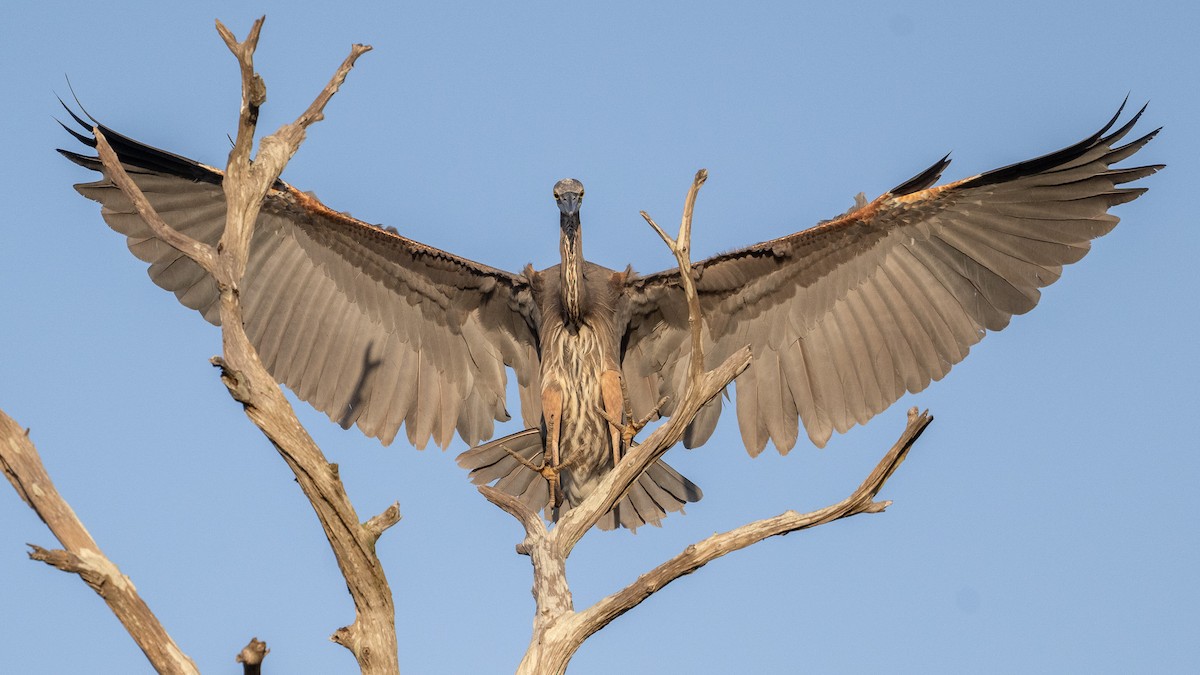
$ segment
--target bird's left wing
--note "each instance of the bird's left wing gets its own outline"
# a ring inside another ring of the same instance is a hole
[[[389,444],[404,423],[411,443],[422,448],[431,437],[444,448],[456,431],[471,446],[493,435],[493,420],[507,420],[505,364],[514,368],[520,386],[524,417],[537,420],[538,369],[535,308],[526,278],[463,259],[329,209],[315,198],[279,180],[266,196],[252,241],[248,267],[240,288],[246,331],[272,376],[346,428],[353,424]],[[221,171],[143,144],[100,126],[128,173],[168,224],[194,238],[215,246],[224,228],[226,209]],[[151,279],[215,325],[219,320],[217,284],[197,265],[154,235],[107,176],[98,181],[75,186],[81,194],[103,204],[102,215],[112,228],[127,237],[130,250],[149,265]],[[60,150],[67,158],[87,168],[104,171],[97,158]],[[67,128],[82,143],[95,147],[94,137]],[[93,126],[71,113],[86,131]]]
[[[693,269],[704,314],[707,367],[713,367],[739,347],[750,345],[754,361],[736,381],[737,415],[744,443],[751,454],[759,454],[769,438],[782,453],[797,441],[799,417],[813,443],[822,447],[833,433],[865,422],[908,392],[918,392],[947,373],[987,331],[1002,330],[1013,315],[1030,311],[1040,299],[1039,289],[1058,280],[1063,266],[1084,257],[1092,240],[1110,231],[1118,221],[1107,209],[1138,197],[1146,189],[1117,187],[1154,173],[1160,165],[1117,169],[1110,166],[1136,153],[1157,131],[1117,147],[1142,113],[1109,134],[1121,111],[1101,131],[1061,151],[945,185],[930,187],[949,163],[945,159],[873,201],[811,229],[694,263]],[[675,269],[629,281],[624,371],[635,418],[649,413],[658,399],[680,391],[689,353],[686,308]],[[684,440],[691,448],[706,441],[720,412],[719,398],[699,415]],[[662,413],[671,414],[674,406],[669,399]]]

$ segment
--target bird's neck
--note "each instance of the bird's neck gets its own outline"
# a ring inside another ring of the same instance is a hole
[[[561,214],[561,234],[560,242],[561,262],[560,270],[561,274],[562,304],[565,321],[576,326],[582,323],[584,298],[582,240],[579,217],[578,213],[571,215]]]

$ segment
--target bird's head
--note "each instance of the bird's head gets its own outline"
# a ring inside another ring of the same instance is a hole
[[[553,189],[553,194],[561,213],[567,216],[573,216],[578,214],[584,193],[583,183],[575,179],[567,178],[557,182]]]
[[[572,235],[579,224],[579,212],[584,192],[583,184],[575,179],[567,178],[556,183],[553,189],[553,194],[561,214],[561,225],[568,235]]]

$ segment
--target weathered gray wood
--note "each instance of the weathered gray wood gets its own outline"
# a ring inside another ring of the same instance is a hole
[[[195,674],[199,671],[189,657],[183,653],[137,592],[134,585],[103,552],[66,501],[57,491],[26,431],[0,410],[0,467],[18,494],[39,516],[66,550],[48,550],[31,544],[30,558],[44,562],[64,571],[76,574],[102,598],[159,673]]]
[[[357,610],[354,622],[335,631],[331,639],[352,651],[363,673],[399,673],[393,598],[374,546],[379,534],[399,520],[398,504],[363,525],[347,496],[334,465],[330,464],[298,420],[277,384],[260,361],[245,332],[238,287],[245,272],[253,231],[264,197],[304,139],[307,127],[323,118],[323,108],[340,87],[359,56],[372,48],[357,44],[307,110],[298,119],[259,141],[259,152],[250,160],[259,107],[265,100],[265,85],[253,67],[253,57],[262,25],[261,17],[241,43],[218,20],[217,29],[240,65],[243,96],[237,135],[222,185],[227,201],[226,228],[217,249],[216,265],[203,260],[206,250],[192,245],[179,233],[165,237],[213,275],[220,292],[223,357],[214,360],[231,395],[244,405],[246,413],[276,447],[310,501],[330,543]],[[165,227],[145,197],[135,187],[125,193],[156,232]],[[115,178],[126,173],[97,128],[98,148],[107,173]]]

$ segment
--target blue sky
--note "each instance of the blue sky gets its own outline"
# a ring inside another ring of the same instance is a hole
[[[673,584],[590,640],[573,661],[572,674],[624,672],[1181,672],[1200,664],[1199,530],[1193,501],[1200,463],[1194,429],[1198,282],[1192,266],[1200,247],[1193,205],[1200,147],[1194,3],[759,3],[528,3],[377,3],[335,11],[330,3],[45,3],[2,8],[6,214],[0,251],[0,407],[28,427],[61,491],[182,646],[206,672],[234,672],[233,655],[254,634],[269,643],[269,672],[353,673],[353,658],[325,638],[352,618],[351,603],[310,509],[278,456],[225,393],[207,359],[220,350],[218,332],[159,289],[71,184],[91,178],[52,151],[74,143],[54,122],[68,77],[88,110],[115,130],[211,164],[223,164],[238,110],[237,68],[212,27],[218,16],[241,37],[259,13],[268,17],[256,63],[269,88],[260,128],[270,132],[302,111],[355,42],[373,44],[283,177],[340,210],[496,267],[548,266],[557,254],[553,182],[574,175],[588,186],[584,225],[590,259],[653,272],[673,262],[637,212],[675,223],[691,175],[702,166],[711,173],[697,205],[695,257],[793,232],[845,210],[859,190],[873,197],[952,151],[951,180],[1067,146],[1103,125],[1127,93],[1134,107],[1150,101],[1143,129],[1166,128],[1136,159],[1170,166],[1142,183],[1151,192],[1117,211],[1123,223],[1044,295],[1040,307],[982,343],[947,378],[820,450],[801,444],[788,456],[745,457],[731,415],[702,450],[673,450],[667,459],[705,489],[705,499],[660,529],[587,535],[568,564],[577,606],[590,604],[700,537],[788,509],[810,510],[840,499],[856,485],[901,430],[907,406],[929,407],[937,419],[884,492],[892,508],[739,551]],[[402,667],[410,673],[513,670],[528,641],[532,609],[528,561],[512,553],[520,529],[475,492],[448,452],[381,446],[301,405],[300,413],[342,475],[364,519],[398,499],[405,518],[378,546],[396,596]],[[56,545],[40,521],[5,486],[0,497],[0,670],[24,673],[47,663],[57,672],[146,672],[146,661],[104,605],[78,579],[26,560],[24,543]]]

